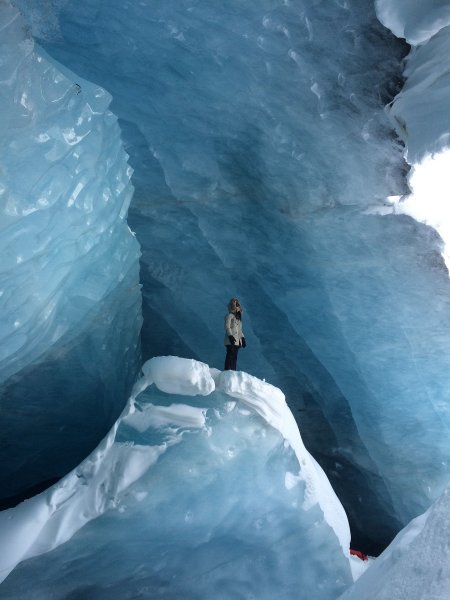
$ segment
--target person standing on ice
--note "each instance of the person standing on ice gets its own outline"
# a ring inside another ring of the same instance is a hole
[[[236,370],[237,364],[237,357],[239,348],[246,348],[246,343],[242,328],[242,309],[239,300],[236,298],[232,298],[228,304],[228,313],[225,318],[225,339],[224,343],[226,347],[225,370]]]

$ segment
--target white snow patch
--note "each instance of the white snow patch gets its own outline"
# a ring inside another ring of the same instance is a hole
[[[206,409],[191,406],[183,404],[173,404],[167,407],[159,406],[154,406],[152,403],[144,406],[142,410],[137,410],[123,418],[123,421],[141,433],[152,427],[165,427],[169,425],[177,427],[201,428],[205,426],[205,415]]]
[[[200,395],[205,396],[211,394],[215,388],[215,384],[210,372],[209,366],[198,361],[172,356],[166,356],[162,357],[156,357],[149,360],[143,365],[142,370],[144,374],[144,384],[149,385],[153,383],[162,391],[171,394],[176,394],[190,396]]]
[[[211,394],[216,388],[208,366],[197,361],[173,357],[159,357],[149,360],[143,367],[144,376],[136,383],[128,403],[119,419],[97,449],[75,469],[50,489],[12,509],[0,512],[0,582],[23,560],[50,551],[71,538],[81,527],[110,508],[127,509],[120,502],[119,495],[147,471],[169,447],[181,441],[183,434],[182,427],[205,429],[205,409],[182,404],[173,404],[167,407],[148,404],[142,407],[135,404],[136,396],[153,383],[164,392],[190,396]],[[248,409],[254,410],[271,426],[277,429],[296,454],[299,466],[299,473],[286,473],[285,485],[290,490],[301,481],[305,482],[306,489],[304,510],[318,503],[326,521],[335,532],[345,556],[349,557],[350,532],[346,515],[321,468],[305,449],[296,423],[285,401],[283,393],[278,388],[245,373],[227,371],[216,375],[219,390],[234,398],[225,404],[227,410],[233,410],[237,400]],[[151,446],[116,442],[117,427],[123,422],[143,433],[149,426],[166,427],[170,434],[161,445]]]
[[[254,410],[264,418],[267,423],[279,431],[295,452],[299,465],[299,471],[298,475],[306,484],[306,497],[304,505],[305,510],[318,503],[324,514],[325,519],[335,532],[345,555],[349,556],[350,540],[350,532],[346,514],[340,502],[332,489],[328,480],[322,469],[305,448],[296,422],[285,401],[285,397],[281,390],[244,372],[223,371],[219,379],[218,389],[239,400]]]

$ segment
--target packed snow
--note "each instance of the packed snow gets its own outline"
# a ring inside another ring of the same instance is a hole
[[[146,588],[147,594],[205,598],[297,598],[300,587],[307,598],[334,598],[352,583],[349,555],[350,534],[346,515],[323,472],[305,448],[281,390],[244,372],[210,372],[206,364],[176,357],[157,357],[147,362],[123,414],[100,446],[77,468],[49,490],[13,509],[0,513],[0,566],[3,579],[10,574],[0,587],[0,598],[59,598],[85,593],[92,599],[107,597],[134,597]]]

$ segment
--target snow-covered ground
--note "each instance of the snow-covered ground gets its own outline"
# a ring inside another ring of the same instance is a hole
[[[134,597],[143,589],[151,590],[151,597],[163,595],[203,598],[296,598],[300,587],[307,598],[334,598],[352,583],[349,550],[350,534],[346,515],[321,468],[306,450],[281,390],[243,372],[220,372],[194,360],[175,357],[157,357],[146,363],[125,410],[105,440],[83,463],[51,489],[11,510],[0,513],[0,571],[4,579],[20,561],[36,557],[18,566],[0,587],[0,598],[61,598],[89,590],[89,599],[102,598],[102,589],[110,588],[110,598]]]

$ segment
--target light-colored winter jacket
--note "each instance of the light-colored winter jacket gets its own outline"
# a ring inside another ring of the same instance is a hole
[[[236,316],[233,312],[229,312],[225,318],[225,337],[224,342],[225,346],[231,345],[229,338],[231,334],[236,340],[234,345],[241,346],[241,342],[243,337],[244,337],[242,329],[242,321],[236,317]]]

